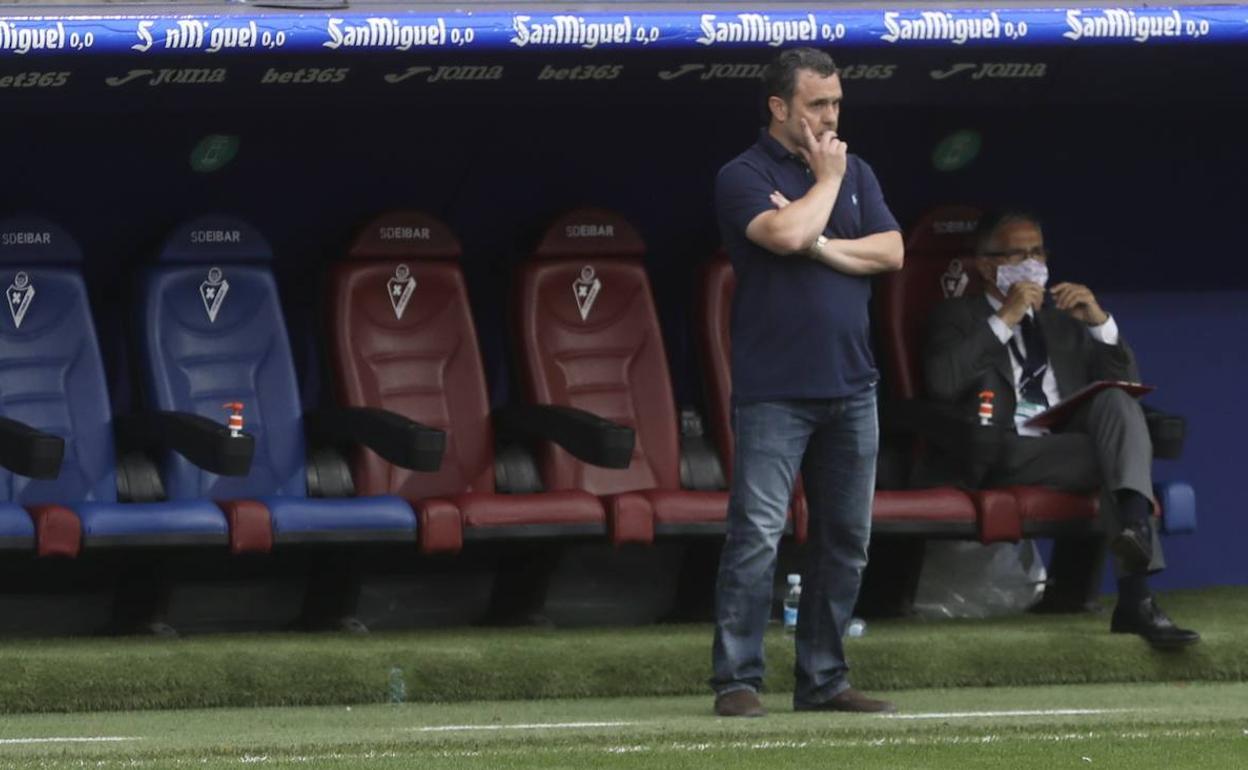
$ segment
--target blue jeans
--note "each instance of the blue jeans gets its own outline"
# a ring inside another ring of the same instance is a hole
[[[725,542],[718,570],[712,687],[718,695],[740,689],[760,690],[764,679],[763,635],[771,614],[777,547],[785,525],[794,482],[800,467],[809,510],[809,533],[796,637],[794,704],[814,705],[828,700],[849,687],[842,639],[857,598],[867,556],[878,443],[877,400],[874,386],[861,394],[835,399],[751,403],[734,407],[735,456]]]

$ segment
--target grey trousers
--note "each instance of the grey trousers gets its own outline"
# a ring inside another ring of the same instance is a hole
[[[1058,432],[1038,437],[1006,435],[999,460],[988,477],[986,486],[1027,485],[1045,486],[1072,492],[1103,490],[1100,509],[1104,526],[1111,540],[1118,534],[1122,525],[1114,492],[1132,490],[1151,500],[1153,496],[1151,471],[1152,447],[1143,410],[1138,401],[1121,390],[1114,388],[1100,393]],[[1157,532],[1153,526],[1153,558],[1148,570],[1151,574],[1164,568],[1164,557]],[[1119,564],[1117,573],[1124,574]]]

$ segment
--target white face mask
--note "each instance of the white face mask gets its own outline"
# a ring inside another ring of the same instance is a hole
[[[1013,284],[1024,281],[1037,284],[1042,288],[1046,286],[1049,275],[1046,263],[1037,259],[1029,258],[1017,264],[1005,264],[997,266],[996,279],[996,285],[1003,295],[1008,294],[1010,288]]]

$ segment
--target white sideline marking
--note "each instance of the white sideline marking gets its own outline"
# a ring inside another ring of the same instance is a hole
[[[0,745],[40,744],[47,743],[81,743],[104,742],[117,742],[139,740],[143,739],[136,737],[106,736],[99,737],[46,737],[14,738],[0,738]]]
[[[730,749],[800,749],[809,747],[886,749],[903,746],[970,745],[1048,742],[1082,742],[1105,738],[1136,739],[1153,737],[1172,738],[1209,738],[1219,734],[1217,730],[1199,729],[1167,729],[1115,732],[1096,732],[1046,733],[1027,735],[916,736],[842,740],[832,739],[817,739],[793,741],[676,743],[639,744],[609,747],[582,746],[509,748],[485,751],[472,749],[440,751],[430,753],[387,751],[382,752],[256,755],[244,754],[235,759],[239,764],[300,763],[351,760],[356,767],[368,761],[402,758],[418,759],[425,756],[443,759],[489,757],[493,758],[544,755],[578,755],[596,752],[618,753],[645,752],[701,752]],[[218,756],[195,758],[122,758],[94,762],[92,767],[156,768],[163,770],[172,767],[199,767],[213,760],[228,760]],[[42,768],[83,768],[82,760],[46,758],[39,763]],[[107,738],[104,740],[143,740],[139,738]],[[642,722],[605,724],[647,724]]]
[[[959,712],[937,712],[913,714],[891,714],[882,716],[889,719],[945,719],[991,717],[1055,716],[1076,716],[1131,712],[1136,709],[1049,709],[1047,710],[1017,710],[995,711]]]
[[[408,729],[418,732],[472,731],[515,730],[558,729],[572,729],[629,726],[639,724],[635,722],[619,721],[611,721],[609,722],[577,722],[555,723],[516,724],[506,725],[450,725],[413,728]]]

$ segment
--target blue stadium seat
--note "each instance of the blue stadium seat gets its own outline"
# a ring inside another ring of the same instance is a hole
[[[1197,519],[1196,493],[1191,484],[1182,481],[1154,482],[1154,494],[1162,515],[1162,531],[1166,534],[1190,534],[1196,531]]]
[[[16,218],[0,223],[0,282],[5,286],[7,310],[0,315],[0,417],[37,435],[15,437],[37,454],[48,449],[48,441],[63,441],[63,457],[58,467],[16,468],[24,458],[6,445],[6,467],[0,471],[0,543],[35,548],[42,555],[76,556],[82,547],[173,545],[223,545],[228,541],[225,515],[209,501],[119,502],[112,417],[105,376],[85,284],[80,270],[81,250],[60,228],[38,218]],[[22,508],[31,514],[23,522]]]
[[[317,498],[309,496],[303,411],[278,291],[270,266],[272,252],[267,242],[249,225],[227,217],[204,217],[181,226],[167,241],[156,263],[144,272],[139,298],[139,359],[150,408],[186,412],[217,420],[224,419],[223,403],[242,402],[245,430],[256,439],[250,473],[242,476],[225,476],[201,469],[176,453],[167,453],[164,464],[164,479],[170,499],[217,499],[234,523],[241,523],[240,512],[256,513],[271,526],[271,544],[394,542],[416,542],[417,520],[409,504],[399,497]]]

